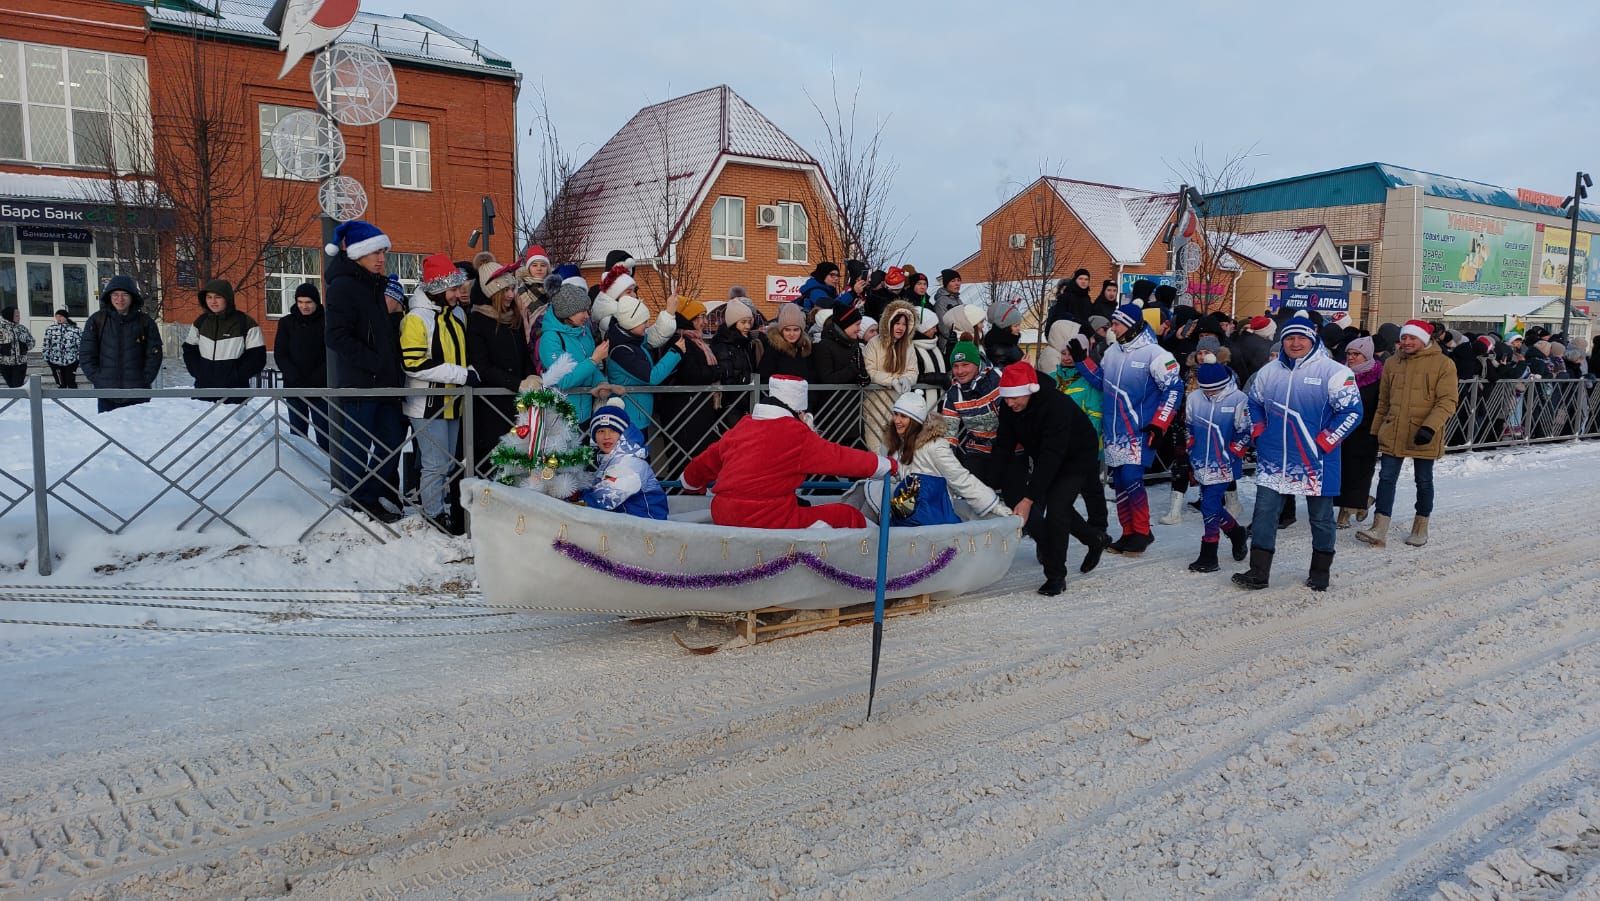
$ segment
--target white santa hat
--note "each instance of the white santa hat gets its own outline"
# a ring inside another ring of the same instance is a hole
[[[1415,319],[1405,322],[1400,331],[1400,336],[1410,335],[1418,339],[1424,344],[1430,343],[1432,338],[1432,327],[1424,321]]]
[[[770,397],[796,413],[805,412],[808,408],[808,382],[803,378],[775,373],[770,379],[767,390]]]

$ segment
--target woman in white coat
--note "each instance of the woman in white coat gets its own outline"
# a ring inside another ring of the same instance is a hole
[[[892,526],[925,526],[957,523],[963,521],[952,502],[953,498],[961,499],[973,518],[1012,516],[1010,510],[987,485],[962,466],[945,434],[945,419],[931,410],[922,392],[912,391],[903,394],[895,403],[882,436],[888,454],[900,463],[900,475],[891,491]],[[869,489],[866,494],[875,514],[879,500],[877,493]]]

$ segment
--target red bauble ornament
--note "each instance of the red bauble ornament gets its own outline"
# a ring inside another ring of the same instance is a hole
[[[528,437],[530,430],[528,425],[516,425],[515,432],[519,439],[525,439]]]

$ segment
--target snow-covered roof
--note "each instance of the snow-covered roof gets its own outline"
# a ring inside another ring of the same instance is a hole
[[[109,197],[102,178],[0,172],[0,195],[15,198],[85,202],[103,202]],[[144,182],[134,189],[136,196],[153,196],[156,188],[152,182]]]
[[[583,255],[585,264],[598,264],[611,249],[623,249],[642,259],[658,256],[674,241],[691,216],[719,163],[729,156],[780,165],[810,167],[821,182],[818,161],[726,84],[642,108],[570,178],[565,189],[575,193],[586,243]]]
[[[1564,301],[1560,298],[1541,296],[1476,297],[1441,314],[1446,319],[1493,320],[1509,316],[1525,317],[1534,315],[1548,307],[1555,307],[1554,316],[1559,318],[1564,308]]]
[[[1136,264],[1142,262],[1151,245],[1160,237],[1161,229],[1176,208],[1178,201],[1177,193],[1162,193],[1055,177],[1049,177],[1050,184],[1078,218],[1119,264]]]
[[[1275,229],[1239,234],[1229,237],[1226,233],[1209,232],[1207,238],[1214,246],[1226,246],[1230,254],[1250,261],[1268,269],[1298,270],[1325,230],[1324,226],[1316,225],[1289,229]]]
[[[461,34],[428,17],[411,14],[396,17],[363,10],[336,43],[368,45],[394,60],[469,69],[495,75],[517,77],[509,59],[484,47],[478,40]],[[145,6],[152,26],[186,30],[196,28],[211,32],[258,39],[276,44],[279,38],[262,24],[272,5],[264,0],[206,0],[202,3],[157,3]]]

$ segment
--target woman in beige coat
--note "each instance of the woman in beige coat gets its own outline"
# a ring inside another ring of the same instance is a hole
[[[1458,406],[1459,390],[1456,367],[1432,339],[1432,328],[1420,320],[1411,320],[1402,327],[1396,352],[1385,362],[1372,429],[1379,442],[1380,479],[1376,494],[1375,514],[1371,529],[1356,534],[1359,540],[1378,547],[1386,546],[1396,487],[1404,458],[1412,458],[1416,488],[1415,518],[1405,544],[1420,547],[1427,543],[1429,520],[1434,502],[1433,462],[1443,454],[1446,427]]]
[[[864,401],[864,432],[870,449],[878,453],[884,453],[883,436],[894,402],[917,382],[918,370],[917,359],[913,349],[916,310],[905,301],[895,301],[886,307],[880,324],[879,333],[865,348],[864,361],[872,386],[866,393]]]

